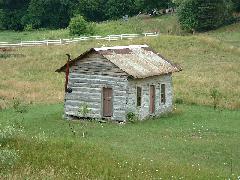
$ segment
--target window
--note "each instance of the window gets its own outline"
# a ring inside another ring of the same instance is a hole
[[[161,100],[161,103],[164,104],[166,103],[166,85],[165,84],[161,84],[161,98],[160,96]]]
[[[141,100],[142,92],[142,88],[141,87],[137,87],[137,107],[141,106]]]

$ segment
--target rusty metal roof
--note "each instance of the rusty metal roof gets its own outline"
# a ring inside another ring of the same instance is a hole
[[[164,58],[146,45],[132,45],[128,46],[120,46],[110,47],[94,48],[84,53],[83,55],[85,55],[89,53],[94,51],[103,56],[117,66],[122,70],[134,78],[144,78],[159,75],[171,73],[181,71],[181,68]],[[72,61],[80,60],[80,59],[84,57],[82,55]],[[63,68],[65,67],[63,66],[64,67],[60,68],[58,72]]]

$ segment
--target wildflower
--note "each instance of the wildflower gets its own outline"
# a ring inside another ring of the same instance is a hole
[[[155,171],[158,172],[158,169]]]

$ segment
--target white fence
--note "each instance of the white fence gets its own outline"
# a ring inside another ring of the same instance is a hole
[[[80,37],[76,38],[67,39],[51,40],[33,41],[22,41],[18,43],[0,42],[0,48],[19,47],[39,46],[61,45],[65,45],[73,43],[77,43],[83,41],[95,40],[99,40],[116,41],[126,39],[132,39],[140,37],[155,37],[159,35],[159,34],[155,32],[156,33],[151,33],[133,34],[127,34],[113,35],[109,35],[105,37],[99,36]]]

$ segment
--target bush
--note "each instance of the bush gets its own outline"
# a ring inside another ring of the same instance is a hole
[[[25,24],[24,31],[33,31],[34,29],[32,24],[27,24],[26,26]]]
[[[69,30],[71,35],[83,35],[92,34],[93,32],[93,26],[86,21],[85,20],[82,15],[76,15],[75,17],[71,18],[71,20],[69,26]]]
[[[175,103],[178,104],[183,104],[184,102],[182,98],[176,98]]]
[[[138,121],[139,121],[138,115],[137,115],[133,112],[128,112],[127,115],[127,121],[133,123],[137,122]]]
[[[181,3],[181,4],[178,9],[178,18],[181,25],[184,30],[195,32],[193,31],[205,31],[209,30],[214,29],[222,25],[232,19],[232,5],[230,0],[211,0],[207,1],[203,0],[186,0]]]
[[[79,115],[82,116],[86,117],[91,111],[89,106],[87,105],[89,104],[85,104],[85,103],[81,105],[78,112],[79,112]]]
[[[14,110],[19,113],[24,113],[28,112],[28,105],[23,103],[18,99],[15,99],[14,97],[13,106]]]
[[[211,89],[210,92],[210,97],[211,97],[213,101],[213,105],[214,109],[216,109],[219,103],[221,96],[222,96],[218,89],[216,89],[215,87]]]

